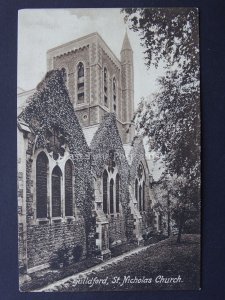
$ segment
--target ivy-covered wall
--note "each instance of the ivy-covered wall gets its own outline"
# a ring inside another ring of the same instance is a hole
[[[64,241],[71,246],[72,240],[76,243],[81,243],[85,252],[90,253],[94,247],[95,243],[94,237],[95,225],[94,217],[92,217],[92,212],[94,200],[93,191],[90,160],[90,150],[86,142],[80,125],[77,119],[64,82],[62,71],[55,70],[47,73],[44,80],[38,85],[37,90],[32,97],[29,104],[19,116],[19,120],[26,122],[32,132],[27,135],[28,142],[28,146],[26,150],[26,210],[28,267],[31,267],[38,263],[48,263],[49,255],[56,247],[60,247]],[[35,218],[35,208],[33,189],[35,183],[32,176],[33,158],[36,152],[42,149],[48,149],[48,140],[45,135],[55,128],[59,129],[64,138],[64,142],[67,146],[69,154],[74,166],[74,189],[75,205],[74,209],[78,209],[75,219],[71,221],[69,225],[63,222],[56,224],[39,225]],[[61,234],[55,232],[56,226]]]
[[[83,249],[83,254],[86,254],[85,231],[85,226],[84,222],[80,220],[77,220],[70,223],[58,223],[50,225],[44,225],[28,226],[27,231],[27,247],[28,267],[29,269],[33,267],[41,265],[50,262],[54,252],[58,249],[65,245],[71,249],[72,249],[77,245],[82,245]]]
[[[142,219],[142,223],[143,233],[145,230],[150,231],[154,230],[154,226],[155,218],[154,214],[152,210],[152,205],[150,196],[149,191],[149,171],[145,155],[145,151],[142,137],[140,137],[136,136],[133,140],[132,144],[132,148],[130,153],[131,159],[130,174],[129,183],[133,192],[133,195],[135,195],[135,180],[138,176],[138,168],[140,164],[141,166],[142,164],[145,177],[145,211],[141,211]]]
[[[120,201],[122,209],[120,213],[120,217],[115,218],[109,221],[109,237],[113,242],[116,239],[124,240],[125,238],[130,239],[133,237],[133,221],[129,205],[130,198],[129,197],[129,190],[128,186],[129,182],[129,166],[126,158],[121,139],[117,126],[116,117],[114,113],[109,113],[103,120],[94,136],[90,146],[92,153],[93,160],[92,163],[92,172],[95,177],[102,178],[103,173],[105,169],[109,167],[110,155],[113,151],[114,155],[113,160],[118,171],[120,178]]]

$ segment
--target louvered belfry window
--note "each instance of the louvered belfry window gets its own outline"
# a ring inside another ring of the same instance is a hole
[[[41,152],[38,156],[36,162],[36,210],[37,218],[47,218],[48,213],[47,212],[47,181],[48,163],[48,159],[45,153]]]
[[[77,103],[80,104],[84,102],[85,95],[84,92],[84,64],[81,62],[80,62],[77,67]]]
[[[61,178],[62,174],[60,168],[57,166],[53,169],[52,174],[52,217],[61,217]]]
[[[65,165],[65,216],[73,216],[73,187],[72,189],[73,183],[72,184],[73,179],[73,166],[71,161],[69,160],[68,160]]]
[[[108,73],[106,68],[104,68],[104,75],[103,73],[104,79],[104,105],[108,107]]]

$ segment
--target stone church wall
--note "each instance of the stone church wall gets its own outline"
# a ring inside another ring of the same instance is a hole
[[[115,77],[117,85],[117,105],[118,113],[120,114],[119,106],[118,106],[121,101],[121,92],[120,79],[121,81],[120,73],[120,69],[111,61],[109,56],[102,50],[102,68],[106,67],[108,71],[108,93],[109,105],[108,107],[110,112],[114,112],[113,107],[113,77]]]
[[[84,63],[85,81],[84,94],[85,92],[85,99],[84,103],[89,103],[90,101],[90,75],[89,54],[89,47],[84,47],[81,49],[79,49],[75,51],[72,51],[66,54],[54,58],[53,67],[55,69],[60,69],[65,68],[68,76],[68,80],[67,85],[69,92],[70,97],[74,107],[76,106],[76,89],[77,91],[76,82],[76,78],[77,66],[79,62],[80,62]]]
[[[90,110],[90,125],[95,125],[99,123],[99,119],[98,115],[99,111],[98,107],[91,107]]]
[[[89,109],[87,106],[82,109],[80,109],[76,111],[76,115],[78,119],[80,124],[83,126],[88,126],[89,124]]]
[[[18,130],[17,133],[17,189],[17,195],[18,207],[17,205],[18,213],[18,248],[19,268],[20,270],[24,268],[24,266],[26,263],[26,238],[24,234],[26,225],[26,149],[25,151],[26,145],[24,135],[21,131]]]
[[[63,244],[68,247],[72,248],[76,245],[82,245],[83,249],[83,255],[87,254],[86,253],[85,228],[83,219],[76,221],[71,221],[71,223],[63,223],[48,225],[35,225],[27,227],[27,246],[28,268],[30,268],[44,264],[45,264],[50,262],[53,254],[56,250],[61,248]]]
[[[83,249],[83,255],[87,254],[86,253],[86,241],[85,226],[84,219],[78,215],[75,218],[75,220],[61,220],[58,222],[49,223],[45,224],[38,224],[35,217],[35,212],[34,193],[33,195],[34,187],[34,183],[32,173],[32,168],[33,160],[28,158],[26,165],[26,207],[27,215],[26,213],[27,224],[26,229],[27,239],[26,244],[27,242],[26,256],[27,254],[27,265],[28,269],[41,265],[45,264],[50,263],[53,253],[64,245],[72,249],[75,245],[81,245]],[[31,148],[32,143],[28,143]],[[27,153],[30,152],[28,147]]]
[[[125,231],[126,225],[124,216],[118,215],[117,216],[111,217],[109,220],[109,241],[110,245],[108,246],[112,247],[115,243],[118,243],[118,241],[123,242],[127,240],[126,233],[126,229]]]
[[[102,49],[101,49],[96,37],[93,37],[92,43],[90,45],[90,104],[92,105],[103,104],[102,98],[102,90],[103,86],[102,81],[103,80],[102,73]]]

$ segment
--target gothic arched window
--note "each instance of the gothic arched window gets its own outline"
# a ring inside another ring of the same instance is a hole
[[[143,180],[143,200],[142,198],[143,202],[143,206],[142,207],[144,212],[145,210],[145,183]]]
[[[48,163],[48,159],[45,153],[41,152],[37,157],[36,164],[36,211],[37,209],[36,214],[37,218],[47,218],[48,213],[47,212],[47,181]]]
[[[107,188],[108,182],[108,174],[106,170],[105,170],[103,174],[103,211],[106,215],[108,212],[108,204],[107,206],[108,198],[108,192]]]
[[[71,161],[69,160],[68,160],[65,165],[65,216],[73,216],[73,182],[72,184],[73,178],[73,166]]]
[[[113,81],[113,107],[115,113],[116,111],[117,94],[116,81],[115,77],[114,76]]]
[[[139,211],[142,211],[142,188],[140,184],[139,189]]]
[[[114,181],[112,178],[110,181],[110,213],[113,214],[114,212]]]
[[[81,62],[80,62],[77,67],[77,103],[79,104],[84,102],[84,64]]]
[[[158,215],[158,230],[161,231],[162,229],[162,215],[160,212]]]
[[[145,211],[146,204],[145,201],[145,171],[143,166],[142,163],[140,163],[137,168],[137,170],[135,182],[135,197],[138,204],[139,211]]]
[[[57,166],[53,168],[52,175],[52,217],[61,217],[61,181],[62,173],[59,167]]]
[[[83,63],[80,62],[78,65],[78,78],[80,78],[84,77],[84,67]]]
[[[107,106],[108,106],[108,73],[106,67],[104,69],[103,79],[104,77],[104,105]]]
[[[119,209],[120,195],[120,181],[119,174],[117,174],[116,177],[116,213],[119,213]]]
[[[136,178],[135,183],[135,198],[137,202],[138,200],[138,181]]]

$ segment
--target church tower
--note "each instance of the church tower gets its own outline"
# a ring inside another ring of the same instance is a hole
[[[95,32],[70,42],[48,50],[47,55],[47,60],[48,70],[59,69],[63,70],[65,75],[65,80],[69,93],[70,98],[79,121],[89,142],[107,113],[115,113],[121,138],[124,144],[130,143],[134,136],[134,125],[132,121],[134,110],[134,86],[133,53],[127,33],[125,35],[121,51],[121,60],[119,60],[97,32]]]
[[[134,134],[134,126],[131,122],[133,118],[134,110],[134,81],[133,58],[133,51],[131,47],[127,33],[126,31],[122,46],[121,53],[120,51],[121,59],[121,77],[122,99],[122,122],[126,124],[128,136],[127,138],[127,142],[131,142],[133,138]]]

